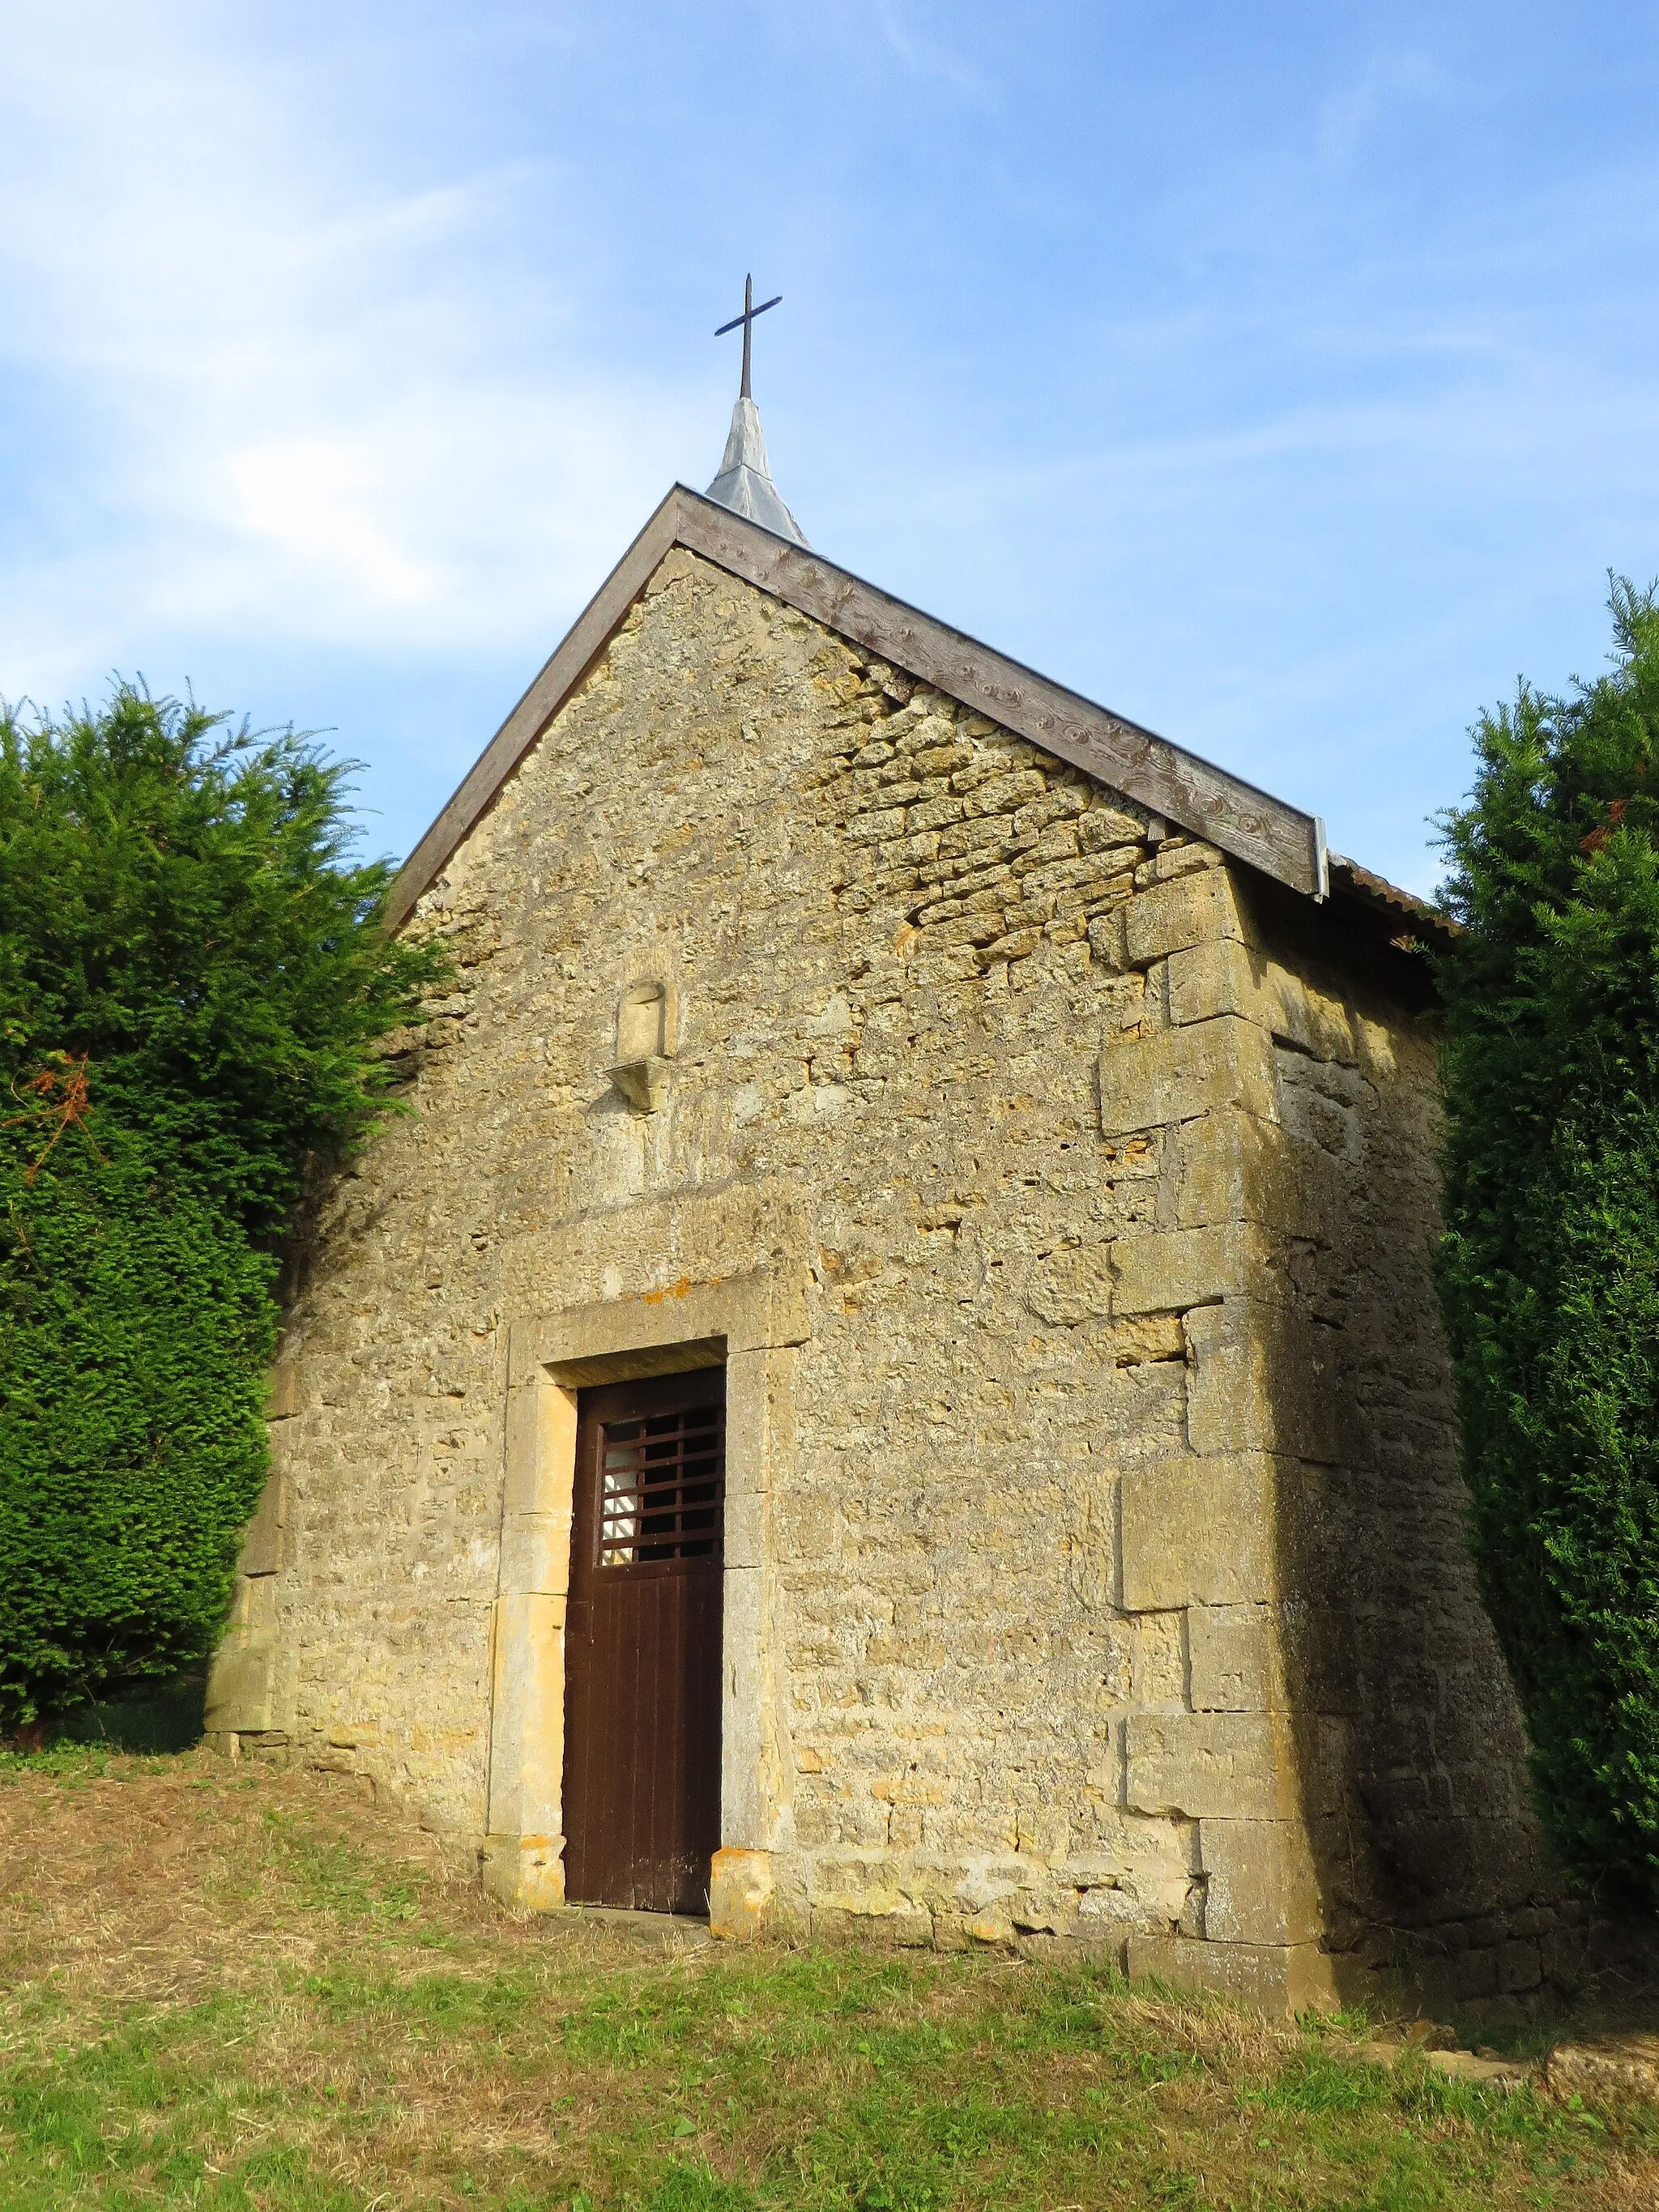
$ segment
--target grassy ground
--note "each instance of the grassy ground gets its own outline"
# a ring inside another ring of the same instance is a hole
[[[34,1759],[0,1761],[0,2204],[8,2212],[181,2205],[229,2212],[395,2212],[401,2207],[822,2212],[934,2212],[934,2208],[1368,2208],[1644,2207],[1659,2205],[1659,2117],[1644,2108],[1569,2108],[1538,2095],[1454,2087],[1414,2065],[1392,2074],[1343,2058],[1330,2031],[1279,2032],[1223,2006],[1155,2001],[1104,1976],[992,1958],[725,1948],[580,1923],[513,1920],[445,1863],[438,1846],[330,1778],[226,1767],[201,1753],[149,1759],[67,1746]]]

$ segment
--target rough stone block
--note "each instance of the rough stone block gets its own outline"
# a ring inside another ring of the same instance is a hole
[[[1190,1940],[1177,1936],[1136,1935],[1128,1939],[1127,1968],[1132,1978],[1152,1978],[1175,1989],[1224,1993],[1277,2019],[1307,2010],[1334,2010],[1343,2002],[1338,1962],[1321,1953],[1314,1944],[1262,1946]]]
[[[1540,1946],[1536,1939],[1515,1939],[1504,1942],[1498,1948],[1498,1984],[1500,1993],[1514,1994],[1537,1989],[1543,1978]]]
[[[1129,964],[1139,966],[1189,946],[1219,939],[1255,942],[1255,933],[1231,872],[1219,866],[1150,886],[1133,899],[1126,916],[1126,944]]]
[[[1277,1593],[1278,1566],[1274,1551],[1277,1473],[1273,1461],[1262,1455],[1158,1460],[1125,1468],[1121,1486],[1121,1545],[1124,1607],[1130,1612],[1163,1611],[1198,1603],[1224,1605],[1264,1601]]]
[[[1188,1396],[1188,1432],[1194,1450],[1204,1454],[1269,1451],[1327,1463],[1339,1459],[1342,1413],[1337,1364],[1338,1334],[1282,1307],[1240,1299],[1188,1313],[1187,1328],[1192,1369]]]
[[[1540,1945],[1540,1966],[1546,1979],[1559,1988],[1572,1989],[1584,1976],[1589,1962],[1589,1942],[1585,1931],[1580,1928],[1557,1929],[1541,1938]]]
[[[1125,1723],[1127,1803],[1135,1812],[1276,1822],[1293,1819],[1300,1809],[1295,1747],[1288,1726],[1273,1716],[1237,1714],[1131,1714]]]
[[[1304,1832],[1298,1821],[1208,1818],[1200,1823],[1200,1862],[1207,1879],[1205,1926],[1207,1937],[1224,1942],[1282,1946],[1313,1942],[1322,1933],[1323,1921],[1318,1881]]]
[[[933,1922],[930,1913],[912,1906],[899,1906],[881,1912],[866,1913],[836,1905],[813,1906],[811,1915],[811,1930],[813,1940],[828,1943],[854,1942],[906,1948],[927,1948],[933,1939]]]
[[[1192,1604],[1188,1613],[1191,1702],[1195,1711],[1284,1711],[1287,1703],[1284,1660],[1273,1613],[1265,1603],[1219,1605]]]
[[[1261,1028],[1231,1016],[1126,1042],[1109,1042],[1102,1051],[1099,1066],[1102,1132],[1115,1137],[1237,1107],[1269,1122],[1279,1120],[1278,1092],[1271,1041]]]

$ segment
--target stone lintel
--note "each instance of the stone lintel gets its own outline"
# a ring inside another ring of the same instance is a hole
[[[568,1387],[581,1387],[714,1364],[739,1352],[805,1343],[811,1335],[806,1272],[803,1267],[767,1268],[728,1280],[692,1284],[684,1280],[654,1291],[516,1320],[509,1330],[508,1386],[519,1385],[549,1369]]]

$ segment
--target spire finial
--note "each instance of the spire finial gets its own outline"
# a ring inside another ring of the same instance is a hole
[[[743,344],[740,398],[751,398],[751,328],[753,320],[761,313],[781,303],[782,295],[777,295],[757,307],[752,302],[752,275],[745,275],[745,307],[741,314],[717,329],[715,335],[723,335],[741,325],[743,330]]]
[[[781,295],[755,306],[751,275],[745,277],[744,307],[742,314],[718,328],[717,337],[741,326],[744,333],[740,393],[735,405],[720,470],[708,489],[708,496],[776,534],[804,545],[808,542],[772,483],[759,413],[751,393],[751,326],[756,317],[781,303]]]

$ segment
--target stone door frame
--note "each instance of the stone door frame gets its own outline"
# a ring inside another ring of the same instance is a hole
[[[779,1849],[789,1829],[791,1766],[776,1640],[771,1503],[794,1437],[793,1400],[798,1349],[809,1337],[805,1278],[772,1270],[520,1319],[509,1328],[506,1446],[498,1584],[492,1621],[492,1682],[484,1881],[492,1893],[512,1905],[540,1911],[564,1905],[562,1811],[565,1656],[578,1391],[583,1387],[723,1364],[726,1371],[726,1486],[721,1680],[721,1852],[743,1863]]]

